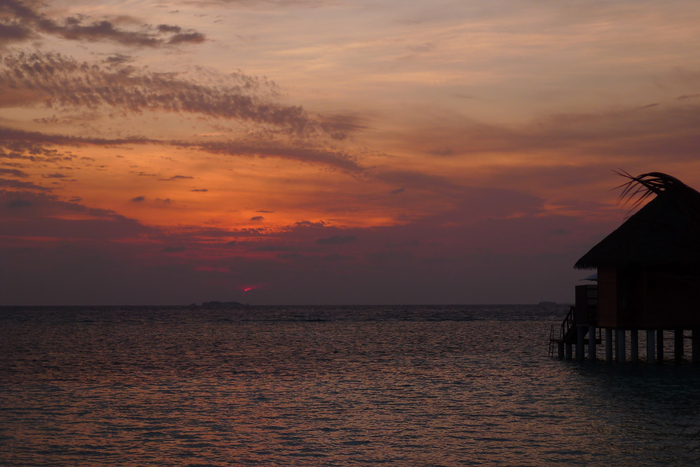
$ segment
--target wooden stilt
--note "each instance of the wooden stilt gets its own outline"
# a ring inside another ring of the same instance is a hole
[[[683,355],[684,339],[683,335],[684,331],[681,329],[675,329],[674,332],[674,359],[675,363],[681,363],[683,359]]]
[[[664,333],[663,329],[658,329],[657,332],[657,360],[659,364],[662,364],[664,359]]]
[[[617,359],[618,363],[626,363],[625,335],[625,329],[617,329],[616,343],[617,355]]]
[[[639,354],[638,347],[638,329],[631,329],[630,332],[631,355],[630,357],[632,363],[637,363]]]
[[[578,362],[583,362],[585,358],[584,348],[585,344],[584,338],[585,338],[585,326],[577,326],[577,335],[576,354],[576,358]]]
[[[655,364],[655,334],[654,330],[646,330],[647,344],[647,363],[651,364]]]
[[[696,328],[692,330],[692,360],[693,364],[700,364],[700,329]]]
[[[595,362],[596,358],[596,338],[595,334],[596,326],[591,324],[589,327],[589,342],[588,353],[590,362]]]
[[[606,358],[606,362],[611,363],[613,360],[613,334],[611,328],[606,328],[605,331]]]

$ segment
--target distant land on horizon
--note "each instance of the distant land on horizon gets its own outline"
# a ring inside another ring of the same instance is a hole
[[[251,305],[246,304],[235,301],[228,301],[224,302],[218,301],[209,301],[202,303],[201,307],[206,308],[217,308],[228,307],[226,308],[235,307],[247,307]],[[197,306],[195,302],[191,306]]]

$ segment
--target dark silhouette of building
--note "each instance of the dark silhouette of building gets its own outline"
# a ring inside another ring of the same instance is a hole
[[[629,331],[631,361],[637,361],[639,357],[639,330],[646,331],[647,361],[663,361],[664,332],[673,332],[675,361],[682,361],[685,339],[692,339],[692,359],[696,364],[700,358],[700,248],[700,193],[673,177],[662,173],[654,172],[635,176],[619,173],[630,180],[623,185],[622,198],[634,202],[634,207],[640,206],[649,198],[653,198],[620,226],[578,260],[574,267],[580,269],[597,269],[597,285],[576,286],[576,303],[562,325],[558,338],[552,333],[550,352],[557,343],[559,357],[572,358],[572,346],[576,346],[576,359],[584,360],[584,346],[588,345],[589,359],[595,359],[595,344],[604,342],[601,329],[605,329],[606,359],[613,361],[613,332],[615,336],[614,347],[618,362],[626,361],[626,336]],[[689,329],[691,336],[685,334]]]

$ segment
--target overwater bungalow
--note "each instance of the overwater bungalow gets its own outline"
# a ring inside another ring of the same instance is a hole
[[[646,361],[651,363],[664,361],[664,332],[673,333],[674,358],[676,362],[682,361],[686,339],[692,339],[692,363],[700,363],[700,193],[673,177],[662,173],[653,172],[636,176],[620,173],[630,180],[623,185],[623,198],[634,202],[633,208],[640,206],[649,198],[653,198],[620,226],[576,262],[575,269],[597,269],[596,283],[576,286],[576,302],[557,333],[554,329],[550,338],[550,355],[557,349],[557,357],[571,359],[575,347],[577,360],[596,360],[596,345],[605,343],[606,361],[626,362],[628,349],[631,362],[640,360],[639,343],[640,331],[646,333]],[[625,343],[629,336],[629,347]]]

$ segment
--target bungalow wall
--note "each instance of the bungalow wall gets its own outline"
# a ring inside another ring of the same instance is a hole
[[[598,269],[598,326],[603,327],[686,329],[700,327],[700,274],[688,268],[659,268],[647,267],[627,268],[603,267]]]
[[[603,327],[618,327],[617,272],[617,268],[613,267],[602,267],[598,269],[598,326]]]
[[[637,299],[640,310],[638,320],[640,327],[659,328],[677,328],[687,329],[700,327],[700,277],[689,270],[669,269],[646,269],[644,276],[644,295],[640,294]]]

